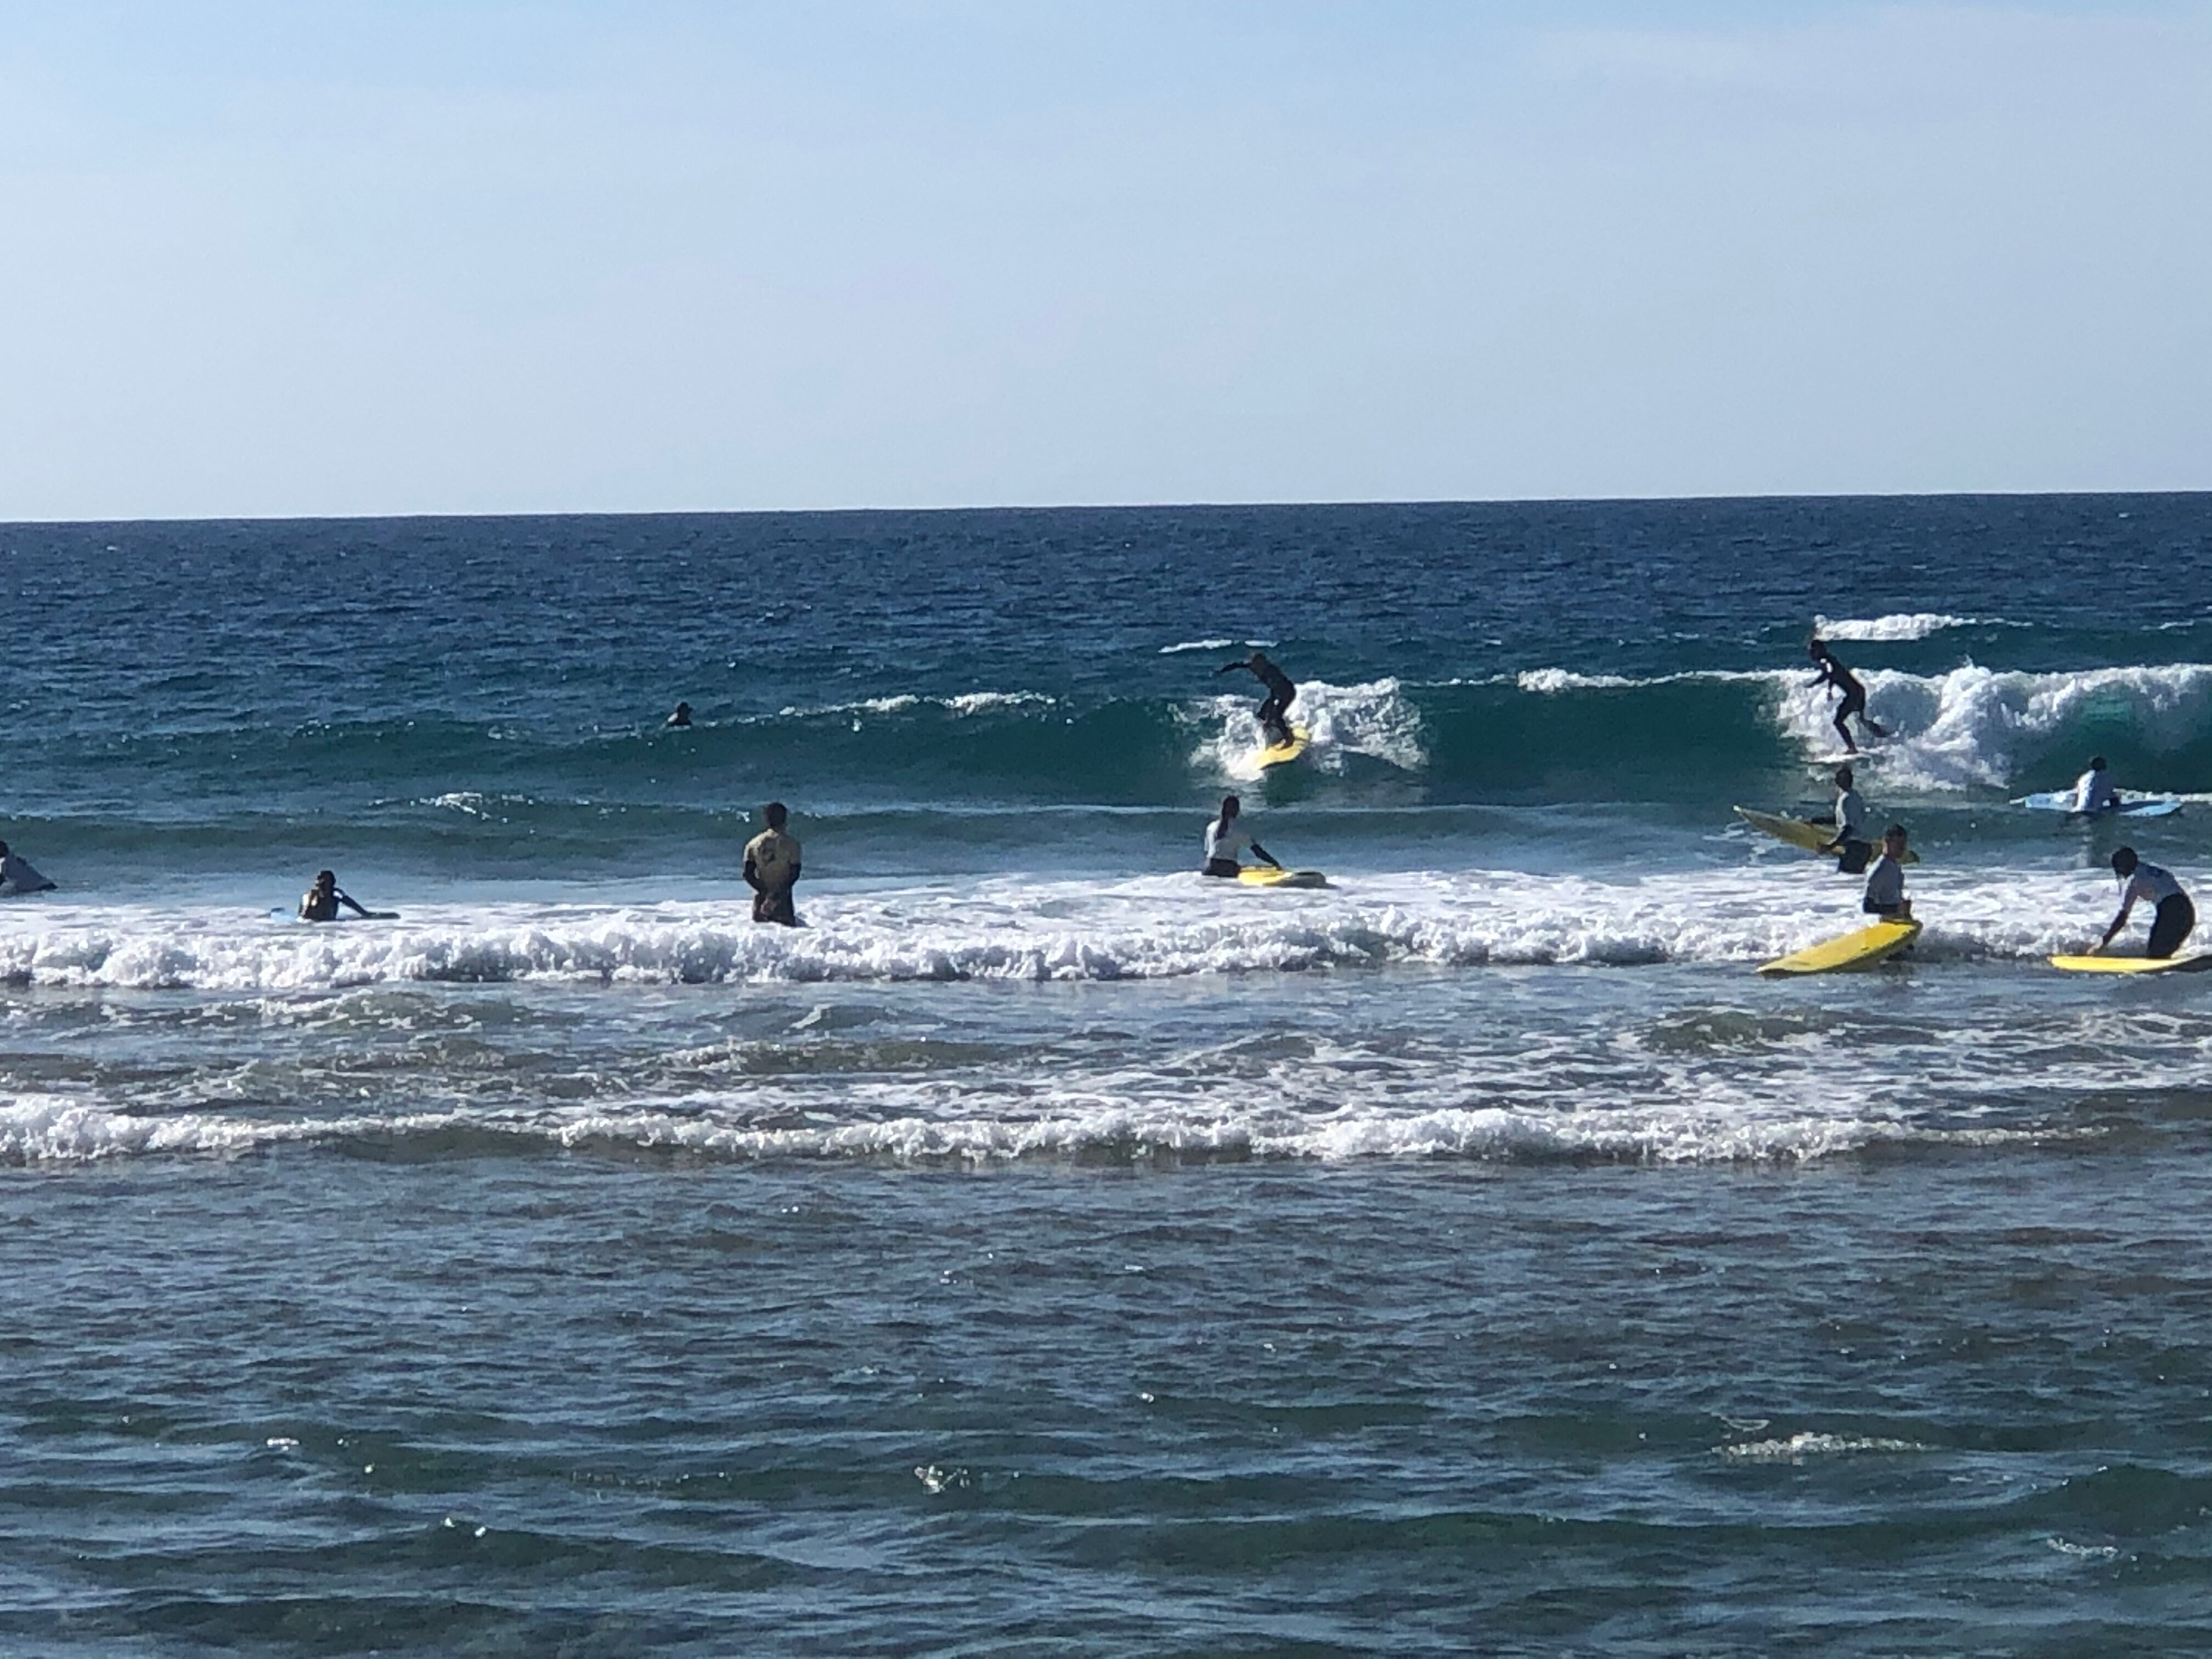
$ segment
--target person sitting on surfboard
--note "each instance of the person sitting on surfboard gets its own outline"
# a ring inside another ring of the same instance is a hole
[[[25,860],[13,854],[4,842],[0,842],[0,896],[14,896],[49,890],[56,884],[40,872]]]
[[[1297,692],[1294,683],[1262,651],[1255,648],[1249,658],[1217,669],[1217,674],[1243,670],[1252,672],[1267,689],[1267,694],[1257,711],[1257,720],[1273,745],[1288,744],[1293,737],[1285,715]]]
[[[1865,870],[1873,848],[1863,832],[1867,814],[1864,802],[1855,788],[1853,769],[1848,764],[1837,769],[1833,780],[1838,793],[1832,816],[1837,830],[1836,836],[1816,850],[1838,854],[1838,872],[1856,875]]]
[[[1241,801],[1233,794],[1224,797],[1218,817],[1209,823],[1205,833],[1205,876],[1236,879],[1241,869],[1239,854],[1248,847],[1257,858],[1276,869],[1283,866],[1246,832],[1240,825]]]
[[[2088,770],[2082,775],[2075,785],[2073,811],[2081,813],[2098,812],[2116,808],[2121,805],[2119,792],[2109,778],[2106,758],[2100,755],[2091,757]]]
[[[337,920],[339,907],[343,904],[362,918],[370,918],[372,914],[337,887],[334,872],[324,870],[318,873],[312,886],[302,896],[298,913],[300,919],[319,923]]]
[[[692,708],[687,701],[679,701],[664,723],[665,728],[688,728],[692,726]]]
[[[2120,910],[2099,942],[2086,953],[2094,955],[2104,950],[2126,925],[2137,899],[2147,899],[2154,904],[2155,909],[2145,955],[2152,960],[2169,959],[2194,928],[2196,915],[2191,901],[2169,871],[2142,860],[2131,847],[2121,846],[2112,854],[2111,866],[2124,884]]]
[[[1866,716],[1867,693],[1863,683],[1833,656],[1826,643],[1815,636],[1808,644],[1808,655],[1820,667],[1814,685],[1830,685],[1843,694],[1832,720],[1847,750],[1856,754],[1859,748],[1846,725],[1847,719],[1856,716],[1863,728],[1878,739],[1888,736],[1886,730]]]
[[[1911,919],[1911,902],[1904,896],[1904,870],[1902,861],[1907,849],[1907,835],[1904,827],[1893,823],[1884,832],[1882,856],[1875,862],[1869,876],[1863,898],[1863,912],[1887,920],[1907,921]]]

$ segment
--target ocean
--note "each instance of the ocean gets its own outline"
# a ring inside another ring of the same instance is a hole
[[[12,1655],[2106,1655],[2212,1648],[2212,977],[2118,981],[2050,969],[2111,919],[2122,841],[2197,888],[2212,874],[2212,496],[2139,495],[0,526],[0,836],[58,884],[0,912],[0,1650]],[[1859,882],[1746,827],[1729,809],[1819,812],[1837,740],[1804,653],[1815,627],[1864,680],[1888,737],[1858,764],[1872,810],[1910,829],[1919,941],[1868,975],[1769,981],[1755,964],[1857,925]],[[1203,826],[1231,789],[1268,850],[1330,885],[1264,892],[1198,876]],[[738,863],[771,798],[805,846],[798,929],[752,924]],[[2071,782],[2093,751],[2179,815],[2090,824],[2010,803]],[[1259,645],[1297,678],[1309,754],[1261,775],[1253,678],[1215,671]],[[391,921],[307,927],[289,915],[319,867]]]

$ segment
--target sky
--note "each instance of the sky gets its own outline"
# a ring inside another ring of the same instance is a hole
[[[2212,3],[1946,4],[1019,0],[891,3],[0,3],[0,520],[2212,488]]]

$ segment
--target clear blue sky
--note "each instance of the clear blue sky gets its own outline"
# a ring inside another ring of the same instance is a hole
[[[0,6],[0,518],[2212,487],[2212,4],[1323,4],[949,0],[932,4],[64,3]]]

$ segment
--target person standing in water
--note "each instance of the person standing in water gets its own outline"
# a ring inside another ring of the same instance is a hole
[[[781,802],[771,802],[763,809],[766,829],[746,843],[744,852],[743,878],[754,891],[752,918],[756,921],[797,927],[793,890],[801,873],[801,851],[799,841],[787,832],[787,810]]]
[[[1240,823],[1241,801],[1234,793],[1223,799],[1218,817],[1208,824],[1205,835],[1205,876],[1236,879],[1241,869],[1240,853],[1248,847],[1257,858],[1278,870],[1281,867],[1278,861],[1244,831]]]
[[[1297,688],[1290,678],[1261,651],[1255,647],[1249,658],[1218,668],[1217,675],[1242,670],[1253,673],[1266,688],[1267,694],[1257,711],[1258,721],[1273,745],[1291,743],[1292,736],[1287,720],[1287,710],[1297,696]]]
[[[2112,854],[2110,865],[2124,884],[2121,908],[2112,923],[2087,954],[2100,954],[2126,926],[2137,899],[2147,899],[2156,907],[2145,954],[2150,960],[2169,959],[2193,930],[2196,916],[2192,903],[2177,880],[2166,870],[2141,860],[2132,847],[2122,846]]]
[[[2106,758],[2100,755],[2090,758],[2089,768],[2076,781],[2073,811],[2079,813],[2097,813],[2117,808],[2121,803],[2119,793],[2110,779]]]
[[[1863,683],[1833,656],[1826,643],[1816,637],[1808,643],[1808,655],[1819,668],[1814,684],[1832,686],[1843,695],[1833,715],[1833,723],[1848,751],[1856,753],[1859,748],[1848,727],[1847,720],[1855,716],[1865,730],[1878,739],[1887,737],[1887,731],[1866,715],[1867,693]]]
[[[1911,921],[1911,902],[1905,897],[1903,860],[1907,850],[1907,837],[1905,827],[1893,823],[1884,832],[1882,856],[1875,863],[1864,889],[1862,908],[1865,914],[1892,921]]]
[[[680,701],[664,722],[664,728],[690,728],[693,725],[691,707],[687,701]]]
[[[1838,793],[1832,815],[1837,835],[1818,850],[1838,854],[1838,872],[1855,875],[1865,870],[1873,848],[1865,837],[1863,829],[1867,815],[1864,802],[1855,788],[1853,768],[1847,765],[1838,768],[1832,778]]]

